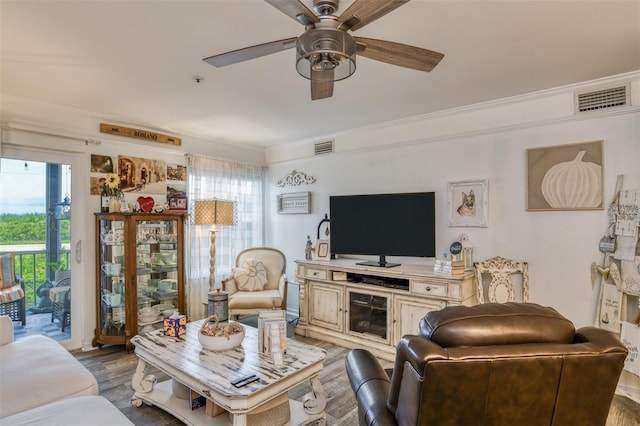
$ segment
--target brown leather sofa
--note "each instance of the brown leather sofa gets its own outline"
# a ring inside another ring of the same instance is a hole
[[[473,306],[455,306],[428,313],[421,321],[419,335],[404,336],[398,344],[394,368],[389,374],[369,351],[362,349],[351,350],[346,357],[347,372],[358,403],[360,425],[521,425],[604,425],[627,352],[626,348],[613,333],[593,327],[585,327],[576,331],[573,324],[552,308],[529,303],[490,303]]]

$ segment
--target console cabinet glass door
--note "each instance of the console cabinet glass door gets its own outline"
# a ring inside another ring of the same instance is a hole
[[[97,220],[97,240],[98,246],[96,267],[97,271],[97,322],[96,337],[93,342],[94,346],[98,344],[118,344],[125,343],[127,332],[129,328],[126,302],[131,286],[125,284],[127,275],[127,246],[125,242],[125,236],[127,232],[128,222],[124,217],[106,216]]]
[[[347,325],[349,334],[354,334],[360,337],[382,341],[386,343],[390,341],[390,334],[391,328],[389,303],[390,299],[390,295],[386,294],[359,290],[347,289],[348,306]]]
[[[97,249],[96,253],[97,299],[97,324],[93,346],[105,344],[129,344],[130,338],[137,334],[162,327],[164,316],[176,312],[186,314],[184,287],[184,257],[183,253],[184,229],[184,215],[174,214],[120,213],[96,214]]]
[[[170,314],[174,311],[180,311],[178,295],[179,272],[178,263],[178,222],[175,218],[170,220],[136,220],[136,275],[137,287],[138,333],[146,332],[162,326],[164,315]],[[151,315],[147,315],[148,312],[156,312],[160,314],[155,318]]]

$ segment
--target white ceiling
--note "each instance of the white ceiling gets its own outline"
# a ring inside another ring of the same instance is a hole
[[[534,1],[514,0],[492,1],[443,1],[413,0],[353,34],[398,42],[442,52],[446,56],[430,74],[358,57],[356,74],[336,84],[332,98],[311,102],[309,82],[295,72],[295,51],[293,49],[219,69],[202,62],[203,57],[257,44],[300,35],[305,28],[262,0],[155,1],[67,1],[1,0],[1,92],[82,109],[119,122],[184,136],[191,135],[213,141],[266,147],[296,141],[328,137],[344,130],[628,72],[640,70],[640,1]],[[338,14],[352,2],[344,0]],[[194,81],[194,75],[204,78],[199,84]],[[302,1],[310,8],[313,1]]]

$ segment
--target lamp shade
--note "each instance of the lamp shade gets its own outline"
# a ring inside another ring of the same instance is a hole
[[[194,224],[199,225],[231,225],[235,224],[235,215],[234,202],[213,199],[211,200],[196,200],[194,206]]]

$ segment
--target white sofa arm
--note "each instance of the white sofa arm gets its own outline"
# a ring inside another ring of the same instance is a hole
[[[14,341],[14,333],[12,319],[8,316],[0,316],[0,345],[5,345]]]

